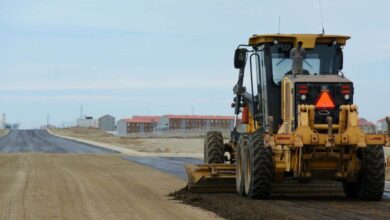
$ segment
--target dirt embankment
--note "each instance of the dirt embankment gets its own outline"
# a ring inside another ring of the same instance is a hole
[[[167,196],[168,193],[184,186],[184,182],[171,176],[146,167],[123,160],[117,155],[64,154],[0,154],[0,219],[213,219],[217,217],[215,214],[170,200]]]
[[[269,200],[252,200],[244,198],[235,193],[229,194],[203,194],[191,193],[183,189],[170,194],[174,199],[182,201],[183,203],[198,207],[214,212],[227,219],[293,219],[291,220],[311,219],[390,219],[390,200],[385,200],[377,202],[371,202],[346,199],[343,195],[324,195],[320,196],[308,195],[282,195],[274,196]]]
[[[121,147],[133,150],[140,152],[151,153],[186,153],[203,154],[203,138],[139,138],[121,137],[106,133],[98,129],[84,128],[67,128],[65,129],[51,129],[50,131],[55,134],[87,140]]]

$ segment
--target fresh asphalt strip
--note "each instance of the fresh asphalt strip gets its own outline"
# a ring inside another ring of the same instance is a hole
[[[184,165],[189,164],[202,164],[203,162],[202,160],[194,158],[186,157],[144,157],[125,156],[123,159],[140,164],[155,168],[156,169],[166,172],[175,176],[179,177],[180,179],[187,180],[187,177]]]
[[[34,129],[36,130],[12,130],[5,136],[0,139],[0,153],[89,153],[96,154],[115,153],[119,153],[119,152],[105,148],[100,147],[80,142],[73,141],[57,137],[50,134],[45,130]]]

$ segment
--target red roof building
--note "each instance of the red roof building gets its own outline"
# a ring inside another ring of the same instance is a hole
[[[146,132],[151,132],[157,130],[161,131],[164,130],[175,130],[180,129],[180,130],[200,128],[201,129],[233,129],[235,116],[224,116],[202,115],[173,115],[153,116],[142,116],[138,115],[128,119],[122,119],[117,122],[117,132],[122,135],[125,135],[129,133]]]
[[[146,120],[158,122],[160,120],[160,116],[143,116],[135,115],[137,116],[133,116],[132,119],[137,119]]]
[[[124,119],[119,120],[117,123],[117,130],[118,134],[123,135],[130,133],[148,132],[152,132],[157,125],[159,121],[160,116],[133,116],[132,118]]]

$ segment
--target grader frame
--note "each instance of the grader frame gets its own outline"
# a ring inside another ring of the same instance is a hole
[[[270,195],[270,191],[279,188],[280,184],[297,180],[304,189],[308,182],[335,180],[341,181],[347,197],[357,197],[367,200],[378,200],[382,198],[384,183],[384,164],[383,147],[390,147],[390,125],[387,134],[365,134],[359,126],[358,109],[353,103],[353,83],[345,77],[341,71],[343,67],[343,56],[342,49],[349,37],[337,35],[296,34],[288,35],[255,35],[250,38],[249,45],[241,45],[236,49],[234,65],[239,71],[239,79],[233,90],[236,95],[234,102],[236,121],[230,142],[224,144],[222,136],[214,131],[207,135],[205,143],[205,155],[209,153],[214,155],[206,157],[204,165],[186,165],[189,182],[187,187],[193,191],[206,191],[215,192],[236,190],[241,195],[249,197],[267,199]],[[251,93],[247,93],[243,84],[245,68],[247,61],[247,53],[251,53],[249,58],[250,67]],[[237,118],[242,112],[242,121],[245,126],[245,131],[240,133],[237,129]],[[277,67],[287,59],[293,64],[289,70],[286,64]],[[253,76],[252,69],[256,69],[257,85],[253,85]],[[216,155],[216,151],[229,153],[229,159],[225,160],[223,154]],[[313,65],[305,61],[306,52],[310,55]],[[335,187],[323,186],[328,190]],[[289,184],[287,188],[297,189]],[[259,94],[254,94],[255,87]],[[257,68],[251,67],[254,62]],[[215,161],[209,158],[220,158]],[[389,126],[390,118],[386,118]],[[311,72],[305,69],[311,67]]]

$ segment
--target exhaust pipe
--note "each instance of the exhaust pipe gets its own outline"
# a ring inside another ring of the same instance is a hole
[[[388,138],[387,139],[387,143],[386,147],[390,147],[390,116],[388,117],[386,117],[387,127],[387,132]]]

